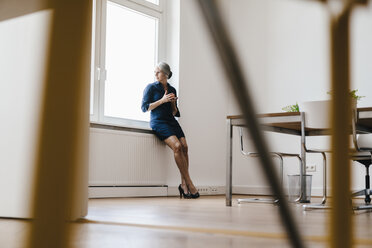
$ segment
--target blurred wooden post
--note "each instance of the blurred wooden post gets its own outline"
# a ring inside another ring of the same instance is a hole
[[[350,88],[350,48],[349,44],[350,30],[350,19],[352,8],[357,4],[367,5],[368,0],[342,0],[342,11],[331,16],[331,62],[332,100],[332,152],[331,179],[333,200],[330,224],[330,239],[331,247],[335,248],[352,247],[353,241],[353,228],[351,203],[350,176],[349,140],[351,123],[351,98],[349,94]]]
[[[351,110],[349,92],[350,87],[349,50],[349,27],[350,7],[346,5],[344,11],[340,14],[331,17],[331,62],[332,100],[332,150],[333,152],[331,170],[332,193],[333,199],[332,203],[330,239],[331,243],[331,247],[336,248],[351,247],[353,230],[351,214],[350,195],[350,169],[349,146],[349,129],[351,125]]]
[[[47,73],[45,82],[38,149],[36,161],[36,170],[34,204],[34,219],[28,246],[34,248],[63,248],[68,247],[69,230],[66,222],[84,215],[84,204],[87,200],[87,165],[89,122],[89,96],[90,74],[91,34],[91,22],[92,4],[91,0],[47,0],[48,4],[53,8],[53,19]]]

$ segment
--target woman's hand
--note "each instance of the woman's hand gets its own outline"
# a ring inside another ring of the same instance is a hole
[[[162,103],[171,102],[176,102],[178,98],[179,97],[176,97],[174,93],[166,94],[169,92],[166,90],[164,95],[163,96],[161,100]]]
[[[167,102],[171,102],[172,108],[172,112],[176,111],[177,114],[176,102],[178,98],[179,97],[176,97],[174,93],[166,94],[169,92],[165,91],[165,93],[163,97],[157,101],[150,104],[148,110],[149,111],[150,111]]]

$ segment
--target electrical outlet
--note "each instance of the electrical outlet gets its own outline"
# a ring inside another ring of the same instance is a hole
[[[316,165],[314,164],[310,164],[306,165],[306,171],[309,172],[315,172],[316,170]]]
[[[219,192],[219,187],[217,186],[199,186],[197,187],[196,187],[200,194],[207,195],[211,195],[218,194]]]
[[[197,187],[198,192],[204,194],[209,194],[210,190],[210,187]]]
[[[218,191],[217,187],[210,187],[210,193],[212,194],[216,194]]]

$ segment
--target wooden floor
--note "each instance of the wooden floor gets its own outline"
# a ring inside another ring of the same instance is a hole
[[[115,247],[156,248],[184,248],[211,247],[215,248],[230,247],[290,247],[278,216],[278,207],[270,204],[254,203],[238,205],[235,200],[233,207],[226,207],[224,196],[203,196],[199,199],[181,199],[174,197],[139,198],[103,199],[89,200],[89,215],[84,219],[71,225],[74,234],[71,240],[71,247],[82,248],[108,248]],[[329,210],[320,210],[303,212],[301,205],[291,204],[292,211],[308,247],[327,247],[327,225]],[[22,220],[0,219],[0,247],[13,248],[19,248],[24,247],[24,241],[29,229],[30,222]],[[363,211],[354,214],[355,247],[372,247],[372,217],[371,212]]]

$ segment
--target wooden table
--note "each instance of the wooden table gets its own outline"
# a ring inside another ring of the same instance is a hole
[[[330,130],[305,128],[304,123],[304,116],[303,112],[285,112],[283,113],[276,113],[258,114],[257,117],[262,125],[263,130],[288,134],[301,136],[301,143],[303,144],[305,140],[305,136],[326,135],[330,135]],[[245,126],[245,122],[242,115],[235,115],[233,116],[227,116],[227,160],[226,183],[226,206],[231,206],[232,204],[232,146],[233,126]],[[357,108],[357,118],[356,129],[360,132],[367,132],[372,133],[372,106],[367,108]],[[301,157],[303,161],[302,171],[300,172],[301,176],[306,174],[306,153],[302,144],[301,147]],[[306,193],[303,188],[302,191],[303,198],[306,198]]]

